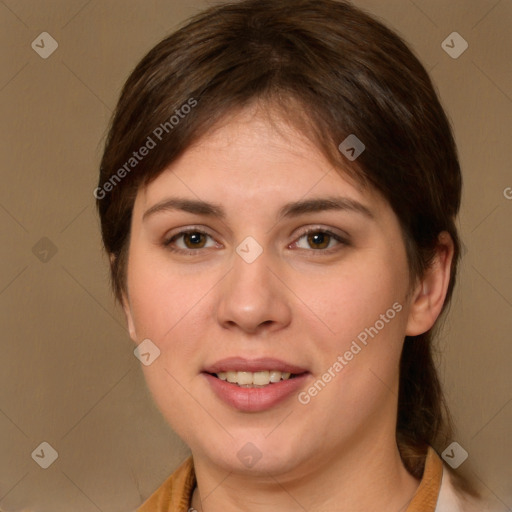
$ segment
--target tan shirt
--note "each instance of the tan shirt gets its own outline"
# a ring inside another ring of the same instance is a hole
[[[191,499],[196,483],[192,457],[189,457],[156,491],[136,512],[187,512],[191,507]],[[405,512],[455,512],[462,511],[454,500],[455,498],[451,490],[447,489],[443,491],[443,502],[438,502],[443,480],[443,463],[433,448],[429,447],[426,458],[424,473],[416,493]]]

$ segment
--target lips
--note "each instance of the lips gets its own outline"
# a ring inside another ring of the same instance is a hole
[[[306,369],[283,361],[271,358],[263,358],[250,360],[239,357],[234,357],[221,360],[205,368],[203,374],[214,393],[226,404],[242,412],[260,412],[271,408],[287,399],[292,394],[304,386],[309,373]]]
[[[300,374],[307,372],[307,369],[273,358],[262,358],[249,360],[241,357],[232,357],[218,361],[215,363],[204,368],[203,372],[214,374],[231,371],[242,372],[278,371],[283,373]]]

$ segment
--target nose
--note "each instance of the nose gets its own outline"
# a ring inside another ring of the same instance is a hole
[[[249,263],[237,254],[235,254],[233,267],[216,291],[218,295],[216,312],[218,322],[224,329],[237,330],[250,334],[278,331],[291,323],[290,292],[286,285],[286,277],[279,270],[279,264],[273,263],[264,250],[254,261]]]

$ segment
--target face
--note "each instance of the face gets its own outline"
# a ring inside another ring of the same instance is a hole
[[[366,439],[394,442],[399,360],[409,314],[409,276],[405,249],[399,223],[389,204],[375,191],[362,189],[339,170],[335,170],[315,147],[286,124],[273,125],[255,112],[243,111],[188,150],[136,197],[132,219],[125,304],[131,335],[137,344],[148,338],[161,353],[144,371],[148,386],[165,418],[196,456],[229,471],[280,474],[306,474],[329,459],[363,446]]]

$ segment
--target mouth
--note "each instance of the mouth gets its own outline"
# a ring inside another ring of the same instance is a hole
[[[292,379],[307,372],[298,373],[284,372],[277,370],[266,370],[254,372],[231,370],[215,373],[205,372],[223,381],[245,388],[261,388],[287,380]]]
[[[213,376],[228,383],[235,384],[241,387],[262,387],[278,383],[284,380],[292,379],[309,372],[306,369],[293,364],[288,363],[278,359],[270,358],[246,359],[242,357],[231,357],[219,361],[203,369],[203,372]]]
[[[273,358],[246,359],[241,357],[231,357],[217,362],[204,368],[201,373],[205,376],[206,382],[219,399],[228,405],[242,412],[260,412],[271,409],[288,399],[306,385],[311,374],[307,369]]]

